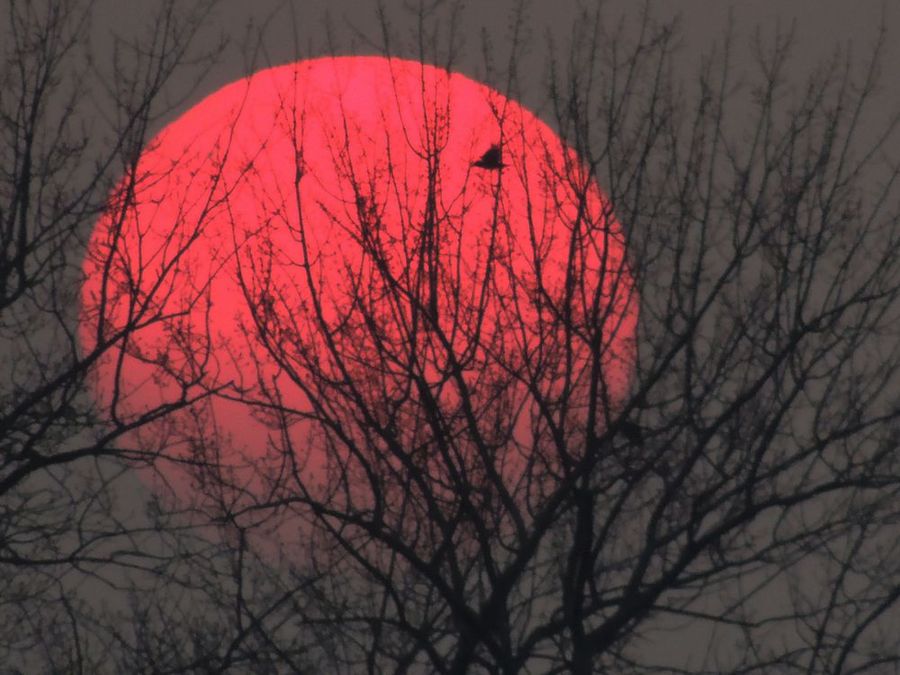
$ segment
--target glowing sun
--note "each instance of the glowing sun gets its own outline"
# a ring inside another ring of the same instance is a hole
[[[570,430],[589,419],[579,405],[590,397],[613,407],[625,394],[633,358],[637,309],[620,229],[604,196],[578,159],[542,121],[514,101],[461,75],[410,61],[372,57],[320,58],[265,70],[218,90],[162,130],[119,184],[91,238],[84,264],[80,337],[84,353],[111,345],[97,361],[92,383],[97,400],[143,449],[181,460],[208,462],[236,491],[264,489],[278,473],[323,478],[329,470],[366,471],[382,462],[396,470],[418,451],[444,475],[477,449],[513,480],[531,454],[544,452],[544,467],[555,461],[533,397],[569,401]],[[449,440],[438,448],[433,441],[439,427]]]

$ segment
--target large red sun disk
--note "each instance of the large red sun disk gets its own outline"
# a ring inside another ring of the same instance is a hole
[[[564,331],[549,305],[564,298],[573,236],[579,243],[573,321],[586,325],[605,313],[591,306],[599,285],[613,310],[606,314],[604,376],[613,405],[626,394],[637,311],[619,226],[607,213],[605,198],[592,181],[581,195],[574,190],[581,168],[574,155],[545,124],[514,101],[466,77],[410,61],[351,57],[311,60],[269,69],[220,89],[170,124],[147,146],[133,175],[126,177],[94,231],[85,261],[80,336],[85,351],[95,347],[98,331],[106,338],[132,325],[95,369],[94,390],[98,401],[126,424],[159,406],[207,394],[202,403],[162,418],[130,436],[152,452],[167,446],[175,459],[214,461],[233,485],[258,491],[265,482],[259,470],[289,440],[303,472],[324,481],[331,447],[303,416],[320,414],[309,396],[323,396],[317,406],[336,403],[315,378],[341,377],[347,366],[369,392],[374,411],[405,389],[403,368],[385,358],[385,344],[409,345],[410,329],[419,337],[427,376],[438,380],[449,367],[449,354],[466,359],[466,377],[476,399],[503,380],[503,368],[539,365],[548,396],[558,380],[587,389],[592,358],[588,344],[575,346],[574,364],[564,373]],[[507,456],[497,460],[513,481],[521,468],[521,455],[542,445],[523,414]],[[418,433],[415,409],[397,414],[411,448]],[[270,406],[276,404],[295,409],[286,439]],[[502,147],[502,168],[484,153],[496,143]],[[436,321],[449,345],[427,330],[427,321]],[[170,482],[179,490],[190,489],[173,468]],[[450,407],[457,404],[451,386],[440,401]],[[365,443],[365,433],[356,429],[352,441]]]

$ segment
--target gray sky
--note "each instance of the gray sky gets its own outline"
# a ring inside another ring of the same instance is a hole
[[[849,45],[855,55],[862,56],[872,43],[883,12],[891,34],[900,34],[900,5],[891,2],[832,0],[677,0],[652,2],[653,13],[661,17],[681,14],[683,42],[678,64],[686,74],[696,66],[698,56],[715,41],[721,41],[731,15],[738,39],[735,66],[738,71],[749,67],[747,44],[755,25],[772,34],[778,25],[787,30],[795,21],[798,41],[793,61],[800,72],[814,65],[840,44]],[[295,59],[299,48],[301,55],[317,56],[328,52],[324,17],[330,15],[340,53],[370,53],[374,50],[348,30],[349,25],[377,39],[379,35],[375,12],[376,2],[357,0],[294,0],[292,10],[289,0],[225,0],[214,15],[210,35],[221,32],[240,42],[248,27],[266,25],[260,63],[281,64]],[[508,26],[516,0],[486,0],[469,2],[459,21],[466,40],[457,67],[476,79],[483,72],[481,33],[486,32],[501,55],[509,37]],[[523,28],[530,48],[523,71],[538,76],[546,61],[546,36],[551,35],[564,50],[581,7],[595,5],[577,0],[531,0]],[[133,36],[150,29],[154,3],[125,3],[114,0],[99,0],[94,43],[101,53],[111,31]],[[188,104],[246,73],[247,64],[239,49],[231,49],[189,100]],[[402,0],[384,0],[389,17],[400,33],[414,34],[416,18],[402,8],[413,3]],[[619,16],[634,20],[640,12],[642,3],[635,0],[611,0],[605,3],[611,29]],[[900,63],[900,49],[890,35],[885,63]],[[539,105],[526,88],[524,95],[526,105]],[[415,57],[414,50],[399,50],[402,55]],[[892,95],[894,102],[900,100],[900,90]]]

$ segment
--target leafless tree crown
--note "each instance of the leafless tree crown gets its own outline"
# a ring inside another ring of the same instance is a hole
[[[528,164],[501,136],[459,159],[444,154],[454,102],[436,99],[416,132],[422,169],[416,198],[388,155],[366,176],[348,159],[353,141],[336,139],[330,174],[350,196],[328,215],[358,268],[347,270],[339,291],[323,282],[304,226],[304,183],[312,169],[304,154],[303,119],[287,102],[283,111],[295,166],[279,203],[265,204],[292,222],[291,245],[235,227],[220,233],[247,320],[226,346],[203,322],[223,299],[215,296],[215,260],[199,265],[197,244],[212,214],[228,209],[231,189],[218,181],[224,162],[235,161],[226,142],[199,165],[208,177],[207,203],[174,209],[195,218],[156,235],[164,263],[141,266],[121,243],[137,237],[130,215],[164,180],[140,162],[154,132],[223,58],[224,43],[215,40],[215,3],[163,3],[154,30],[137,41],[114,39],[110,59],[86,46],[94,25],[90,8],[67,0],[7,3],[0,72],[0,660],[11,672],[861,673],[900,671],[895,625],[900,598],[898,535],[900,222],[898,224],[896,118],[879,109],[884,29],[863,59],[841,51],[802,77],[792,71],[792,32],[758,33],[751,42],[752,69],[738,73],[733,61],[742,44],[728,33],[687,77],[677,66],[679,29],[645,11],[634,24],[615,25],[602,10],[584,10],[564,48],[550,41],[542,78],[545,105],[539,112],[562,140],[561,161],[532,144]],[[482,49],[481,77],[508,98],[526,87],[520,64],[533,57],[526,8],[515,10],[502,48],[487,34],[480,44],[460,32],[462,8],[452,2],[409,6],[412,39],[380,3],[376,31],[348,32],[389,59],[410,58],[454,71],[462,53]],[[459,250],[476,187],[448,206],[440,192],[449,161],[477,178],[484,235],[470,245],[485,255],[464,270]],[[215,423],[215,410],[234,410],[264,430],[258,448],[238,445]],[[551,264],[539,237],[512,221],[543,208],[565,255]],[[503,184],[538,180],[558,201],[539,204],[533,195],[512,205]],[[134,406],[135,371],[166,393],[151,406]],[[241,178],[264,198],[265,179],[248,160]],[[326,38],[339,51],[330,20],[323,20]],[[353,125],[351,116],[330,120],[335,129]],[[152,350],[140,335],[165,336]]]

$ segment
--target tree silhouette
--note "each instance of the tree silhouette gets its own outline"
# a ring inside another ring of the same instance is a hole
[[[458,105],[422,72],[417,92],[395,76],[395,93],[428,103],[421,127],[406,138],[419,164],[401,167],[390,141],[335,135],[328,188],[346,196],[312,203],[310,182],[326,172],[311,155],[300,109],[284,102],[292,184],[272,198],[270,177],[228,142],[211,155],[201,205],[186,205],[160,237],[163,264],[145,265],[126,248],[142,204],[177,193],[141,162],[159,91],[176,67],[214,63],[217,49],[194,61],[189,45],[209,14],[163,12],[160,32],[116,64],[117,124],[99,164],[75,125],[80,102],[56,103],[86,18],[62,2],[45,14],[11,3],[13,49],[6,55],[5,78],[18,86],[2,99],[7,170],[3,175],[0,306],[6,363],[2,407],[0,655],[15,668],[74,672],[894,672],[900,660],[890,629],[900,597],[897,566],[898,414],[896,387],[899,231],[892,146],[896,116],[865,138],[875,106],[884,30],[861,70],[840,52],[801,81],[789,75],[791,34],[754,39],[755,75],[737,82],[730,36],[705,58],[695,80],[678,79],[673,63],[678,27],[643,14],[635,30],[606,34],[600,10],[581,15],[566,54],[549,51],[546,118],[567,146],[508,143],[525,128],[497,109],[501,143],[454,158],[445,151]],[[433,36],[447,9],[421,7],[411,50],[381,10],[382,50],[449,67],[460,47],[452,23],[445,54]],[[292,224],[287,240],[261,225],[248,237],[237,215],[221,233],[207,224],[214,209],[238,213],[240,189]],[[347,239],[335,249],[349,261],[337,282],[319,275],[330,241],[315,243],[307,214],[318,204]],[[512,98],[524,49],[520,12],[512,24],[510,66],[497,70],[486,43],[487,81]],[[240,298],[216,296],[215,265],[200,265],[206,235],[222,242]],[[246,312],[225,353],[203,321],[227,301]],[[565,254],[557,269],[539,238],[516,219],[540,210]],[[163,398],[135,406],[128,368],[158,383]],[[463,269],[462,235],[478,207],[490,216]],[[216,413],[225,409],[266,433],[232,439]],[[153,488],[136,508],[120,487],[137,473]],[[91,270],[96,291],[77,313],[74,278]],[[454,160],[467,172],[459,198],[446,193]],[[509,199],[517,181],[557,200]],[[219,169],[238,161],[243,187],[223,186]],[[367,173],[352,162],[361,142],[379,170]],[[99,249],[86,245],[94,222],[108,235]],[[326,120],[337,130],[357,123],[350,106],[344,118]],[[107,387],[95,379],[100,368],[116,373]],[[164,335],[162,351],[147,349],[150,335]]]
[[[160,95],[174,70],[187,75],[201,73],[221,54],[218,45],[198,50],[190,46],[209,13],[208,2],[179,15],[171,2],[159,11],[159,31],[137,44],[116,40],[110,60],[106,53],[102,64],[114,78],[96,79],[88,45],[92,25],[89,5],[73,2],[24,3],[11,1],[3,7],[0,127],[3,167],[0,179],[0,471],[0,658],[6,672],[97,672],[109,663],[103,640],[88,617],[91,600],[124,584],[131,572],[153,577],[167,565],[150,542],[171,536],[160,529],[163,519],[136,521],[128,516],[135,509],[121,499],[132,468],[153,459],[122,440],[142,424],[170,413],[171,408],[152,409],[127,424],[109,417],[86,397],[85,385],[96,362],[119,350],[131,326],[107,335],[90,350],[81,350],[76,338],[84,238],[103,209],[112,183],[138,154],[155,116],[167,114]],[[104,117],[96,115],[95,105],[102,105]]]

